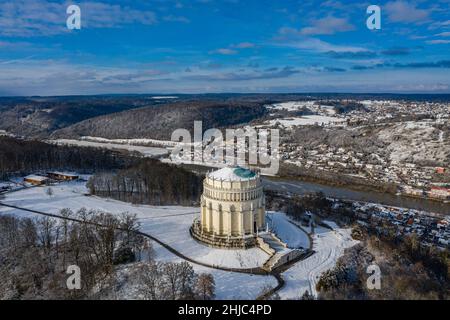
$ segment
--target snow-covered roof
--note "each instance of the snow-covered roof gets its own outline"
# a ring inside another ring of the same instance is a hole
[[[24,178],[24,179],[38,181],[44,181],[48,180],[48,178],[43,176],[33,175],[29,175]]]
[[[48,174],[60,175],[70,177],[78,177],[78,175],[74,173],[70,173],[57,171],[50,171],[52,172],[48,172]]]
[[[226,167],[219,170],[209,173],[209,177],[214,179],[232,181],[236,181],[251,180],[255,178],[257,176],[256,173],[248,169],[243,168],[239,167]]]

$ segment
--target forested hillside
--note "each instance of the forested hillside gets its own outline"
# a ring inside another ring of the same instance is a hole
[[[83,147],[58,146],[38,141],[19,140],[13,138],[0,136],[0,179],[13,175],[27,174],[36,171],[52,169],[64,169],[81,170],[85,169],[90,171],[116,169],[128,167],[139,159],[129,155],[108,150]]]
[[[147,97],[123,96],[93,96],[89,97],[55,97],[13,98],[0,98],[0,129],[20,136],[37,137],[45,137],[52,132],[56,130],[93,117],[145,106],[149,106],[160,103]]]
[[[202,121],[204,130],[211,128],[218,128],[226,126],[231,126],[249,122],[266,114],[266,109],[262,103],[231,101],[184,101],[177,103],[170,104],[154,107],[149,107],[130,110],[89,119],[55,132],[52,137],[68,137],[91,136],[114,139],[121,138],[143,138],[164,139],[169,140],[173,131],[180,128],[192,130],[194,125],[194,121]]]

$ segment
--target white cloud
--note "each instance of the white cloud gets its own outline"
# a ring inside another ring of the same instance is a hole
[[[450,43],[450,40],[436,39],[437,40],[431,40],[425,42],[428,44],[446,44]]]
[[[327,52],[331,51],[338,52],[357,52],[368,51],[368,49],[359,46],[337,45],[321,40],[321,39],[304,35],[303,33],[310,33],[308,30],[307,32],[293,28],[285,27],[279,29],[278,36],[274,37],[274,42],[270,43],[270,45],[289,47],[308,50],[320,52]]]
[[[302,35],[308,35],[306,36],[315,35],[331,35],[340,32],[345,32],[350,31],[356,28],[351,24],[344,18],[340,18],[329,16],[324,18],[312,21],[311,26],[305,27],[298,32]]]
[[[209,53],[213,54],[216,53],[216,54],[227,55],[233,55],[239,53],[235,50],[234,50],[227,48],[219,48],[221,49],[214,50]]]
[[[17,0],[15,1],[0,3],[0,36],[7,36],[31,37],[36,36],[49,36],[62,33],[67,32],[66,23],[67,16],[66,9],[69,3],[59,3],[42,0]],[[155,24],[157,21],[155,13],[151,11],[141,10],[137,10],[132,8],[98,2],[87,1],[78,3],[81,9],[82,24],[82,28],[109,28],[120,27],[126,24],[137,23],[147,25]]]
[[[179,16],[169,15],[168,16],[164,16],[163,19],[164,21],[173,22],[190,23],[190,20],[187,18],[183,16]]]
[[[448,37],[450,37],[450,32],[444,32],[440,33],[435,35],[435,36]]]
[[[393,1],[389,2],[383,7],[387,12],[388,19],[392,22],[405,23],[422,23],[427,21],[430,14],[430,10],[421,9],[417,8],[415,4],[401,0]]]
[[[232,45],[232,47],[242,49],[252,48],[256,46],[254,43],[248,42],[241,42],[241,43],[234,45]]]

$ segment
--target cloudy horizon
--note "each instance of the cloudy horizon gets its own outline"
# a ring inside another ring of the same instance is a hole
[[[273,1],[201,0],[193,1],[163,0],[79,1],[20,0],[0,4],[0,96],[160,93],[199,93],[246,92],[265,93],[324,92],[379,93],[450,93],[450,29],[449,0],[425,1],[410,1],[396,0],[379,2],[382,11],[381,30],[369,30],[366,26],[366,9],[370,3],[362,1],[347,3],[335,0],[321,1],[285,1],[277,3]],[[81,9],[82,30],[68,30],[66,26],[68,4],[77,4]]]

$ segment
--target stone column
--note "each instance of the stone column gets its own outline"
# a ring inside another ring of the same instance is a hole
[[[250,224],[251,232],[253,235],[254,229],[253,231],[254,227],[254,211],[253,202],[251,203],[250,212]]]
[[[209,215],[208,220],[209,225],[208,230],[209,232],[213,232],[213,209],[212,207],[208,207],[209,214],[207,215]]]
[[[244,222],[244,213],[241,208],[241,210],[239,210],[240,220],[240,232],[242,236],[245,235]]]
[[[232,214],[231,210],[228,210],[228,226],[229,228],[228,233],[230,237],[232,234]]]
[[[202,232],[203,230],[206,226],[206,208],[204,204],[202,204],[201,211],[201,222]]]
[[[223,235],[224,231],[224,220],[222,207],[223,206],[219,205],[218,212],[219,225],[219,229],[218,231],[220,235]]]

